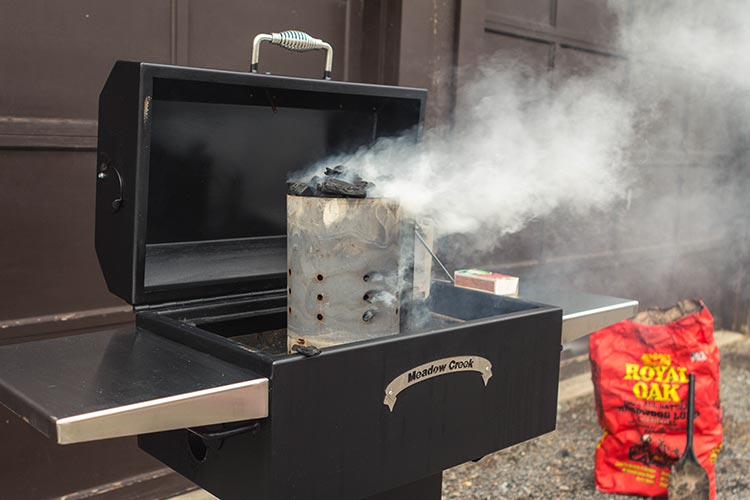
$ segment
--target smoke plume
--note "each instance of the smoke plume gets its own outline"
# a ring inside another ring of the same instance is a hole
[[[651,1],[611,0],[608,4],[619,20],[613,43],[618,58],[583,75],[562,77],[558,71],[535,72],[520,61],[507,60],[507,53],[483,63],[481,73],[462,93],[451,123],[424,130],[418,144],[407,138],[387,138],[346,157],[331,158],[312,169],[316,172],[343,162],[377,187],[370,195],[396,198],[413,217],[433,219],[440,236],[463,235],[472,251],[487,252],[532,221],[552,217],[582,218],[593,213],[615,222],[614,210],[629,211],[631,199],[654,187],[642,166],[666,155],[684,155],[687,150],[720,151],[728,158],[747,153],[750,92],[750,3],[744,0],[698,1]],[[696,171],[702,182],[698,189],[681,182],[679,189],[665,190],[646,210],[653,218],[682,209],[682,201],[693,195],[695,202],[687,216],[696,216],[696,225],[710,232],[725,226],[715,212],[716,204],[727,204],[741,195],[720,170]],[[674,111],[681,106],[704,113],[702,126],[689,129]],[[656,238],[672,238],[671,232],[654,227]],[[736,202],[726,210],[738,210]]]

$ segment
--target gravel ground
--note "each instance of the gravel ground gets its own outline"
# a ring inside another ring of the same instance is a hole
[[[602,434],[596,420],[593,395],[576,399],[562,405],[559,412],[557,431],[484,458],[476,463],[464,464],[444,472],[443,499],[517,500],[522,499],[586,499],[609,500],[638,498],[633,496],[603,494],[595,490],[593,475],[593,461],[595,445]],[[724,411],[724,443],[716,465],[718,498],[722,500],[746,500],[750,498],[750,400],[748,393],[750,385],[750,338],[721,348],[721,394]]]

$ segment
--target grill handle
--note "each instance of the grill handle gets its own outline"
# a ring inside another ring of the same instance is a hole
[[[258,69],[260,46],[262,42],[268,42],[273,45],[277,45],[291,51],[302,52],[321,49],[326,50],[326,59],[324,75],[324,79],[330,80],[331,76],[333,57],[333,50],[330,44],[320,39],[315,38],[304,32],[295,30],[288,30],[280,33],[264,34],[259,34],[254,38],[253,45],[251,65],[251,72],[257,73]]]

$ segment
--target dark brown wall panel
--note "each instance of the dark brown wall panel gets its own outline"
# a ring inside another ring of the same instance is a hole
[[[490,61],[496,61],[501,64],[516,61],[525,66],[530,68],[535,71],[541,73],[547,70],[549,65],[550,52],[552,45],[548,43],[526,39],[514,36],[510,36],[490,31],[485,31],[483,38],[484,54],[488,57]]]
[[[0,456],[0,497],[4,500],[46,500],[84,489],[113,482],[122,478],[123,471],[130,471],[133,475],[146,473],[164,468],[161,464],[138,449],[134,438],[117,439],[99,442],[60,446],[50,444],[48,439],[0,405],[0,434],[3,438],[2,452]]]
[[[611,84],[618,86],[618,91],[627,92],[627,68],[624,60],[606,55],[561,46],[555,53],[554,65],[556,76],[564,80],[573,77],[594,77],[598,75],[602,78],[612,78]]]
[[[631,252],[635,250],[652,247],[658,253],[673,244],[678,227],[677,209],[679,205],[679,200],[666,194],[675,188],[679,181],[682,167],[669,165],[649,165],[637,170],[633,178],[634,182],[624,201],[619,203],[618,218],[615,222],[616,232],[616,248],[622,252]]]
[[[400,52],[385,55],[400,60],[398,85],[427,88],[429,92],[425,122],[431,126],[449,119],[455,96],[454,73],[456,62],[455,46],[457,33],[458,11],[458,2],[454,0],[433,1],[429,0],[408,0],[403,2],[400,41]]]
[[[719,155],[736,154],[737,149],[750,148],[747,138],[750,132],[750,126],[746,121],[746,112],[738,111],[738,108],[750,109],[750,104],[745,97],[730,89],[717,92],[718,88],[725,88],[724,84],[707,75],[699,80],[694,77],[690,79],[695,85],[685,93],[690,105],[686,107],[688,145],[693,152],[705,155]]]
[[[543,256],[543,244],[544,224],[538,220],[536,221],[531,221],[528,225],[518,232],[506,235],[498,240],[498,246],[495,250],[491,259],[499,263],[509,264],[514,266],[532,261],[539,261]],[[511,269],[505,268],[509,273]]]
[[[747,210],[748,202],[742,203],[743,198],[747,200],[747,191],[735,191],[744,176],[741,172],[731,172],[730,166],[719,160],[707,157],[704,163],[695,162],[680,169],[680,175],[677,179],[679,183],[675,186],[677,227],[674,239],[683,244],[703,244],[713,241],[723,241],[723,245],[728,245],[730,239],[735,236],[734,232],[742,227],[741,220],[747,221],[748,214]],[[725,248],[720,251],[725,254],[727,263],[735,263],[738,256]]]
[[[0,115],[78,118],[95,118],[99,92],[115,59],[144,60],[154,62],[170,62],[170,2],[166,0],[135,0],[124,2],[105,2],[94,0],[69,0],[62,2],[50,1],[4,0],[0,9],[0,103]]]
[[[488,12],[496,13],[502,16],[506,16],[524,22],[529,22],[541,24],[550,24],[553,5],[553,0],[526,0],[522,1],[516,0],[487,0],[487,7]]]
[[[95,156],[94,152],[18,151],[0,150],[0,164],[2,171],[0,210],[4,235],[0,240],[0,320],[4,320],[125,304],[107,291],[94,252],[94,222]]]
[[[611,46],[616,40],[617,15],[608,7],[607,2],[600,0],[557,0],[557,13],[556,26],[564,36],[575,39],[595,43],[600,43]]]
[[[401,48],[402,4],[401,0],[374,0],[361,4],[361,20],[359,37],[360,41],[360,69],[363,82],[391,85],[399,84],[399,59],[396,55]]]
[[[544,225],[543,240],[543,260],[559,259],[564,257],[569,258],[575,256],[584,259],[613,250],[617,212],[605,210],[583,213],[575,211],[569,211],[564,208],[560,208],[553,213],[543,218]]]
[[[628,78],[631,82],[629,91],[637,94],[640,101],[649,105],[639,107],[639,114],[637,118],[639,126],[638,131],[642,153],[648,163],[671,163],[685,161],[685,148],[690,146],[685,140],[689,123],[688,113],[692,106],[684,92],[663,92],[661,88],[661,82],[670,79],[669,70],[664,68],[656,67],[649,67],[646,76],[642,71]]]

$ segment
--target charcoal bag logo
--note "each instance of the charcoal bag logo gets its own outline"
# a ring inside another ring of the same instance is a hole
[[[624,380],[633,381],[632,392],[637,399],[664,402],[681,402],[678,391],[682,384],[688,383],[686,367],[674,365],[671,354],[661,353],[646,353],[641,356],[641,364],[635,363],[626,363]]]
[[[432,361],[412,368],[393,379],[387,386],[385,390],[385,398],[383,402],[392,412],[399,393],[411,386],[418,383],[438,376],[461,372],[471,371],[479,373],[485,386],[487,385],[492,375],[492,364],[485,358],[478,356],[456,356]]]

